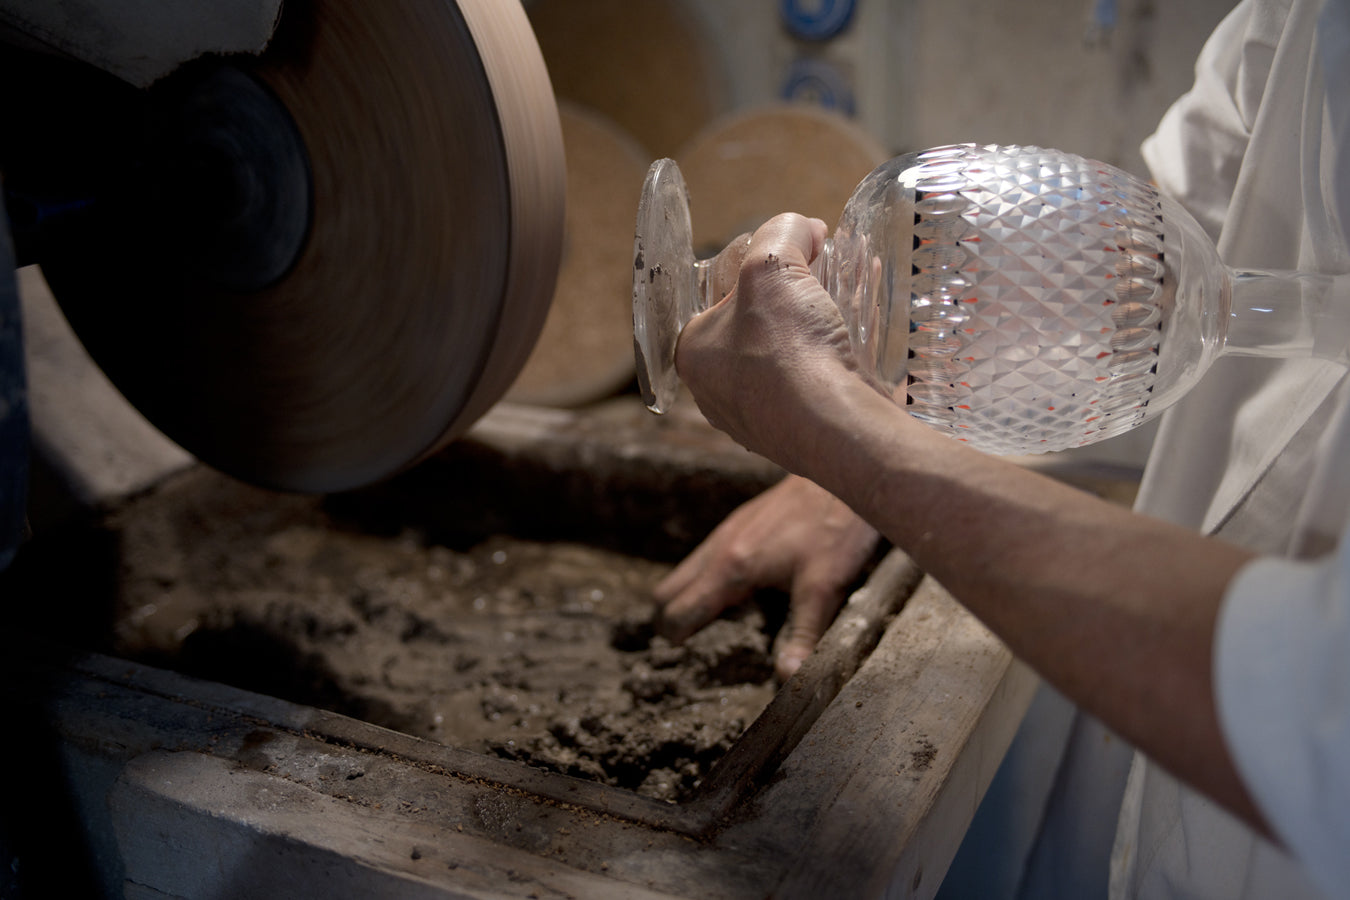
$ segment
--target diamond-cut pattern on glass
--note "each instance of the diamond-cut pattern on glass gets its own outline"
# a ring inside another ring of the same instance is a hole
[[[913,255],[913,285],[925,287],[924,295],[912,298],[908,404],[911,413],[960,437],[978,432],[978,446],[999,453],[1034,452],[1082,444],[1132,427],[1148,399],[1113,405],[1122,375],[1133,375],[1131,391],[1139,393],[1138,374],[1150,374],[1159,336],[1158,317],[1134,313],[1128,333],[1117,325],[1122,275],[1148,266],[1157,249],[1133,233],[1125,241],[1121,230],[1134,228],[1153,214],[1154,198],[1132,196],[1119,179],[1088,161],[1040,149],[956,147],[928,156],[915,182],[916,230],[918,237]],[[924,221],[959,216],[967,228]],[[1116,361],[1122,341],[1135,356]]]

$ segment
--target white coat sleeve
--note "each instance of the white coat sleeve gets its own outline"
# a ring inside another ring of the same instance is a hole
[[[1241,776],[1277,836],[1319,885],[1335,897],[1350,883],[1350,539],[1342,538],[1336,552],[1312,563],[1263,557],[1245,567],[1229,587],[1217,626],[1214,667],[1220,722]]]

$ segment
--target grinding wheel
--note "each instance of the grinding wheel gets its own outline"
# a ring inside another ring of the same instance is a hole
[[[281,489],[326,492],[366,485],[415,463],[459,435],[501,397],[526,359],[543,323],[557,274],[563,230],[564,167],[557,110],[538,47],[520,5],[492,0],[311,0],[290,5],[266,54],[195,65],[154,87],[156,154],[68,230],[41,262],[54,294],[96,361],[146,417],[202,461],[249,482]]]

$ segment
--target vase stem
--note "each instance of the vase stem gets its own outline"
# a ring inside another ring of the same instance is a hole
[[[1350,359],[1350,276],[1334,276],[1302,271],[1246,269],[1230,270],[1232,298],[1223,350],[1225,354],[1276,358],[1311,357],[1331,360],[1346,366]]]

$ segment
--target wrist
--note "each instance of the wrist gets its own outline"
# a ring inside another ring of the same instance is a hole
[[[909,426],[923,428],[891,399],[852,371],[840,376],[816,378],[814,395],[805,407],[811,414],[809,420],[791,424],[785,444],[790,452],[778,461],[791,471],[819,484],[857,509],[866,485],[883,461],[891,461]]]

